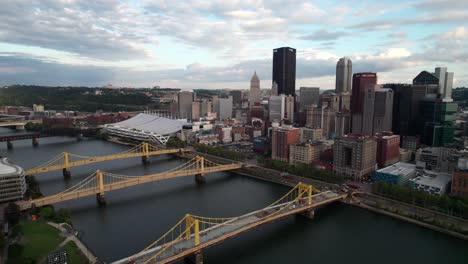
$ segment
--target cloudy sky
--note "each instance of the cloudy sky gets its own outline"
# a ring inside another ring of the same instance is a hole
[[[159,85],[163,87],[198,88],[248,88],[250,77],[256,69],[263,88],[271,87],[272,49],[289,45],[297,49],[297,86],[318,86],[324,89],[334,89],[336,60],[347,55],[353,61],[353,72],[366,71],[378,72],[379,82],[408,82],[422,70],[432,71],[435,66],[446,66],[455,73],[455,86],[468,86],[468,0],[372,1],[356,1],[244,0],[190,0],[186,1],[164,0],[121,1],[113,0],[3,0],[0,9],[0,85],[21,84],[101,86],[111,82],[115,86],[148,87]]]

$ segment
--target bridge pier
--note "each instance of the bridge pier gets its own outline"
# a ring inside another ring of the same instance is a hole
[[[33,137],[32,140],[32,145],[35,147],[39,145],[39,142],[37,137]]]
[[[310,210],[305,211],[299,214],[302,216],[310,219],[312,219],[310,220],[314,219],[315,214],[315,210],[312,209]]]
[[[68,168],[63,168],[63,170],[62,170],[64,178],[69,179],[71,177],[71,173],[70,170],[66,169]]]
[[[190,264],[203,264],[203,255],[201,251],[199,251],[194,254],[185,258],[185,263]]]
[[[96,194],[96,199],[99,206],[103,206],[106,205],[106,201],[104,195],[105,194],[101,194],[100,193]]]
[[[7,149],[13,149],[13,143],[11,141],[7,141]]]
[[[150,163],[149,156],[142,156],[142,162],[145,166],[146,165]]]
[[[206,177],[202,174],[196,174],[195,177],[195,181],[198,183],[206,183]]]

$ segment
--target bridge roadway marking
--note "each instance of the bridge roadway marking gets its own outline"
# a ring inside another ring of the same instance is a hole
[[[207,229],[200,231],[200,245],[194,248],[194,236],[192,233],[192,238],[188,240],[184,239],[180,239],[180,241],[175,242],[173,250],[167,250],[162,253],[158,263],[169,263],[185,257],[203,249],[223,241],[262,224],[267,223],[286,216],[299,213],[316,207],[325,204],[344,198],[346,196],[329,191],[313,195],[313,203],[310,205],[293,202],[289,202],[269,207],[246,214]],[[112,264],[137,263],[143,263],[158,251],[163,246],[160,246],[114,262]],[[289,206],[283,212],[270,218],[266,217],[259,217],[258,214],[262,213],[271,214],[285,206]],[[239,223],[239,225],[231,225],[235,223]],[[306,201],[307,197],[302,199]]]

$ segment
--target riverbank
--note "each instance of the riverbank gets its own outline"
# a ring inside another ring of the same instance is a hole
[[[62,251],[67,253],[67,262],[71,264],[90,263],[95,263],[95,261],[86,261],[84,252],[80,246],[81,242],[76,237],[72,240],[68,239],[73,235],[67,235],[67,231],[60,225],[54,223],[41,221],[27,221],[23,220],[17,225],[13,229],[10,236],[8,250],[8,257],[6,263],[45,263],[49,254],[54,251]]]
[[[250,162],[248,167],[230,172],[240,175],[274,183],[290,187],[295,185],[299,182],[310,184],[322,190],[337,190],[341,186],[337,185],[295,175],[289,175],[288,178],[281,177],[281,172],[261,167],[255,166]],[[462,225],[449,216],[439,217],[438,216],[430,220],[431,221],[435,220],[435,222],[450,223],[447,225],[438,226],[433,223],[429,222],[428,218],[423,217],[418,214],[409,214],[401,216],[397,219],[415,224],[459,238],[466,240],[465,227],[466,220],[461,219],[465,222]],[[395,204],[387,210],[370,205],[371,201],[368,199],[360,199],[364,202],[368,202],[367,206],[360,206],[360,204],[345,202],[368,210],[389,216],[398,215],[394,211],[393,207],[402,207]],[[238,162],[232,160],[204,153],[194,152],[186,153],[177,156],[189,159],[197,155],[203,156],[217,163],[227,163]],[[422,212],[419,208],[410,205],[406,205],[414,211],[418,210]],[[455,232],[453,228],[462,230],[460,232]],[[114,142],[120,144],[123,142]]]

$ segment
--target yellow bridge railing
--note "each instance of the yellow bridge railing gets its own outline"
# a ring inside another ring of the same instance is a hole
[[[63,152],[50,160],[36,167],[26,170],[26,175],[33,175],[60,170],[68,170],[71,168],[101,162],[122,159],[141,157],[148,158],[151,156],[166,154],[181,153],[190,151],[191,150],[186,148],[176,149],[161,149],[153,146],[147,143],[142,143],[124,152],[102,156],[87,156]]]
[[[141,176],[132,176],[115,174],[102,171],[97,171],[73,186],[57,194],[36,199],[27,201],[21,201],[17,202],[21,210],[25,210],[34,207],[39,207],[47,205],[80,198],[92,195],[98,195],[98,198],[103,198],[105,193],[111,191],[151,182],[186,176],[194,176],[203,177],[205,174],[223,171],[238,169],[242,167],[242,163],[223,164],[219,164],[208,160],[201,156],[196,156],[189,161],[173,169],[164,172]]]
[[[243,216],[212,218],[187,214],[173,227],[158,239],[133,256],[127,259],[129,263],[154,263],[161,262],[172,257],[171,262],[175,255],[183,254],[183,249],[188,250],[201,246],[201,237],[206,235],[215,228],[220,228],[230,226],[246,226],[276,217],[289,209],[294,208],[290,206],[300,201],[306,206],[312,205],[313,192],[319,193],[319,190],[310,185],[300,183],[275,202],[264,208]],[[272,210],[269,214],[262,215],[258,213],[267,210]],[[253,215],[256,217],[251,220],[244,220]]]

